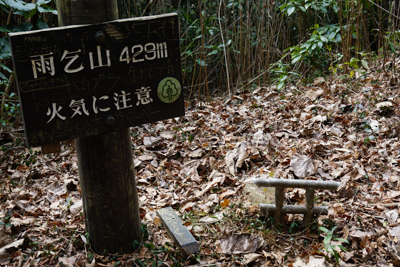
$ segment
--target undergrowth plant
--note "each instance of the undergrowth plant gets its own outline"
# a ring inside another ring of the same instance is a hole
[[[332,227],[332,229],[330,230],[322,226],[318,227],[320,228],[318,229],[325,233],[326,233],[326,235],[323,242],[324,244],[324,248],[327,252],[329,254],[334,257],[337,263],[339,263],[339,255],[337,251],[337,250],[342,251],[347,251],[342,245],[338,245],[332,244],[332,241],[336,241],[343,242],[349,244],[348,240],[341,238],[335,237],[333,234],[337,226]]]

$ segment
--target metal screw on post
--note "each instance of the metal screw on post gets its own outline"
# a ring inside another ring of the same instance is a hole
[[[103,42],[105,40],[105,36],[104,32],[100,31],[98,31],[97,33],[96,31],[95,38],[98,42]]]
[[[114,125],[115,121],[116,121],[114,116],[110,115],[106,117],[106,124],[110,126]]]

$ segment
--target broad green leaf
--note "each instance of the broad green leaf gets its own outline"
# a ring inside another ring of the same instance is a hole
[[[330,232],[329,231],[328,229],[322,226],[320,226],[319,229],[320,230],[326,233]]]
[[[341,36],[339,33],[336,35],[335,42],[341,42],[342,38],[341,40]]]
[[[315,49],[317,46],[317,44],[315,43],[313,44],[311,49],[314,50],[315,50]]]
[[[298,56],[293,56],[292,60],[292,64],[294,64],[298,62],[300,59],[301,61],[302,56],[300,55],[296,55]]]
[[[336,241],[340,241],[343,242],[348,243],[350,242],[346,239],[340,238],[335,238]]]
[[[213,55],[218,53],[218,50],[214,50],[210,52],[206,55],[208,56]]]
[[[33,16],[37,13],[37,9],[33,9],[32,11],[31,9],[31,12],[23,16],[26,18],[29,18]]]
[[[31,10],[36,9],[36,5],[31,3],[25,3],[24,1],[18,0],[7,0],[5,1],[12,9],[17,10],[30,12]]]
[[[389,47],[392,52],[396,54],[396,50],[392,42],[390,40],[389,43]]]
[[[10,45],[8,41],[7,36],[6,36],[0,39],[0,58],[1,60],[10,58],[11,56],[11,50]]]
[[[364,59],[362,59],[361,62],[364,68],[368,70],[369,69],[368,62]]]
[[[1,63],[0,62],[0,66],[5,70],[10,73],[12,73],[12,70],[5,65]]]
[[[36,28],[39,29],[44,29],[49,28],[48,24],[40,17],[39,17],[36,23]]]
[[[14,27],[12,31],[14,32],[27,31],[31,30],[33,26],[26,22],[22,22],[24,23],[21,23],[17,26]]]
[[[319,41],[318,44],[318,45],[321,49],[323,46],[323,42]]]
[[[36,1],[36,4],[39,6],[43,4],[47,4],[51,2],[51,0],[40,0]]]
[[[286,82],[282,81],[278,83],[277,88],[279,90],[284,87],[285,83]]]
[[[0,32],[10,32],[12,31],[3,27],[0,27]]]
[[[5,12],[7,13],[5,14],[9,14],[9,9],[8,11],[5,7],[5,4],[0,4],[0,8]]]
[[[295,11],[295,7],[293,6],[292,6],[288,8],[287,11],[288,16],[289,16]]]
[[[3,80],[9,81],[7,77],[1,72],[0,73],[0,79]]]
[[[206,64],[204,60],[196,59],[196,62],[201,66],[206,66]]]
[[[53,14],[55,15],[59,14],[56,12],[58,11],[46,5],[41,5],[43,6],[38,6],[38,10],[41,14],[42,13],[48,12]]]

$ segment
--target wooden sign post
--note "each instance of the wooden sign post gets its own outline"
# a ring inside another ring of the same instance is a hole
[[[184,103],[181,85],[182,80],[179,41],[179,29],[177,13],[131,19],[118,20],[117,0],[57,0],[58,14],[60,27],[36,31],[9,34],[21,105],[27,142],[31,146],[45,145],[76,138],[78,161],[86,228],[89,234],[89,241],[93,250],[98,253],[129,253],[133,251],[133,242],[140,239],[140,222],[137,191],[134,172],[130,131],[128,127],[150,122],[184,115]]]

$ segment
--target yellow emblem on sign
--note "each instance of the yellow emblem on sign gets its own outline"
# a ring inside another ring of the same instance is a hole
[[[165,78],[159,83],[157,91],[158,96],[161,101],[165,103],[172,103],[176,101],[179,97],[181,93],[181,85],[179,81],[175,78],[171,77],[166,77],[168,78]]]

